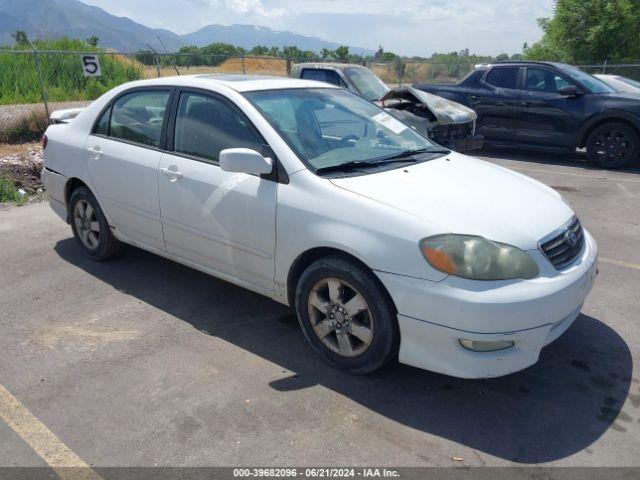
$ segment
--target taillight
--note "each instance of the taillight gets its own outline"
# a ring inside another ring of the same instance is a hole
[[[47,145],[48,141],[48,140],[47,136],[43,134],[43,136],[41,138],[41,142],[40,142],[43,149],[45,149]]]

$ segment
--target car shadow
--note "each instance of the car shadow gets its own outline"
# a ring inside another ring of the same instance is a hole
[[[498,159],[518,161],[528,163],[553,165],[579,168],[584,170],[605,171],[636,174],[640,174],[640,161],[635,162],[625,168],[613,170],[600,168],[590,163],[587,158],[586,152],[578,150],[574,153],[566,153],[534,151],[517,148],[486,146],[481,149],[468,153],[473,156],[494,158]]]
[[[293,372],[291,376],[270,383],[271,387],[284,395],[319,384],[349,398],[376,413],[405,426],[450,440],[500,458],[519,463],[540,463],[561,459],[585,449],[610,428],[624,432],[626,417],[616,419],[631,387],[632,359],[628,346],[615,331],[596,318],[581,314],[573,326],[559,339],[544,349],[537,364],[521,372],[497,379],[463,380],[395,364],[367,377],[350,375],[330,367],[317,357],[304,340],[292,310],[269,299],[133,247],[125,247],[117,260],[97,264],[84,257],[72,237],[58,242],[55,249],[61,258],[117,289],[190,324],[202,334],[220,338]]]

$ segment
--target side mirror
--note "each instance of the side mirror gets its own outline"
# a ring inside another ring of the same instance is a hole
[[[219,160],[221,169],[225,171],[252,174],[268,174],[272,172],[273,166],[271,159],[263,157],[261,154],[254,150],[246,148],[233,148],[227,149],[220,152]]]
[[[569,97],[577,97],[581,95],[582,93],[576,86],[572,85],[568,85],[560,89],[558,93],[561,95]]]

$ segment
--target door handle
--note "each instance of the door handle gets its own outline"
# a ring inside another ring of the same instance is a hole
[[[533,103],[528,101],[523,101],[521,104],[522,106],[526,108],[534,106],[533,105]]]
[[[480,97],[476,95],[472,95],[469,97],[471,101],[477,101],[481,98]]]
[[[97,146],[93,147],[87,148],[87,151],[92,154],[95,159],[96,159],[100,158],[103,154],[99,146]]]
[[[161,168],[160,170],[165,176],[170,177],[174,179],[178,179],[183,177],[183,173],[176,170],[174,170],[167,168]]]

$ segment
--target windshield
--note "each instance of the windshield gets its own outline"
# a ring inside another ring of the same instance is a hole
[[[380,108],[360,97],[345,90],[328,88],[292,89],[246,92],[244,95],[262,114],[295,152],[313,171],[345,165],[354,162],[378,162],[410,151],[442,151],[442,147],[437,146]]]
[[[613,93],[615,90],[602,81],[591,75],[575,67],[566,65],[562,67],[562,71],[568,74],[572,78],[580,83],[589,89],[591,93]]]
[[[344,68],[344,73],[349,80],[353,83],[360,94],[370,101],[376,101],[383,97],[389,90],[389,89],[373,72],[366,68]]]

